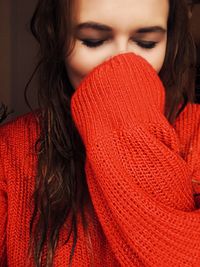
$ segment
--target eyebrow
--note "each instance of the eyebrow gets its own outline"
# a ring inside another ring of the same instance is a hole
[[[76,24],[75,30],[78,31],[82,30],[83,29],[92,29],[103,32],[111,32],[113,29],[107,25],[95,22],[90,21],[88,22],[81,23],[77,25]],[[140,28],[135,32],[138,33],[145,33],[158,32],[165,33],[166,31],[167,30],[160,26],[151,26],[149,27],[144,27]]]

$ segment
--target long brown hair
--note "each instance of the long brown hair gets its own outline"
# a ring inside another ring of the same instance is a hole
[[[71,225],[66,242],[68,242],[70,235],[73,234],[73,244],[69,264],[71,267],[75,247],[78,239],[77,226],[77,215],[80,210],[82,216],[84,229],[87,231],[88,222],[84,218],[84,206],[91,202],[88,191],[84,169],[86,155],[84,146],[73,122],[70,111],[70,100],[74,90],[69,80],[65,66],[65,58],[72,51],[74,43],[70,41],[72,36],[74,5],[72,0],[39,0],[30,23],[31,32],[39,43],[38,63],[33,74],[26,87],[25,94],[30,83],[35,73],[39,73],[38,97],[39,109],[38,121],[40,126],[40,135],[36,143],[36,148],[38,155],[38,160],[37,171],[35,179],[35,188],[33,197],[34,203],[34,209],[30,225],[30,250],[32,249],[36,266],[41,266],[42,251],[46,241],[47,247],[46,266],[52,266],[54,253],[59,240],[59,232],[66,220],[70,220]],[[185,2],[180,0],[169,0],[170,5],[170,9],[168,21],[168,34],[167,49],[164,64],[159,75],[166,89],[166,100],[165,115],[169,122],[172,124],[188,102],[194,102],[194,91],[195,47],[189,31],[188,12],[187,7]]]

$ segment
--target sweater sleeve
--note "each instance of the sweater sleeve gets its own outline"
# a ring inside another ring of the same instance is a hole
[[[7,216],[7,185],[4,168],[4,160],[3,151],[6,153],[4,145],[2,140],[0,140],[0,266],[4,267],[7,266],[7,261],[6,242],[6,234]]]
[[[163,115],[164,103],[164,89],[158,77],[151,66],[141,58],[131,53],[119,55],[95,68],[81,84],[73,96],[71,104],[73,118],[85,145],[87,156],[85,167],[88,185],[94,207],[108,240],[118,260],[122,266],[145,266],[156,267],[181,266],[200,266],[200,217],[199,210],[196,210],[192,193],[191,174],[186,162],[179,154],[179,141],[175,131]]]

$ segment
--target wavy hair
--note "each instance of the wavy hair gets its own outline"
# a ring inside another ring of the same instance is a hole
[[[71,266],[78,235],[77,228],[77,215],[80,211],[84,228],[87,235],[88,223],[85,217],[85,207],[88,205],[92,207],[84,169],[86,155],[84,146],[72,119],[70,109],[70,99],[74,92],[65,68],[65,58],[73,51],[74,41],[73,37],[74,9],[74,0],[39,0],[30,22],[30,28],[33,35],[39,44],[38,63],[25,89],[25,96],[28,106],[27,90],[32,79],[37,71],[39,75],[39,81],[37,93],[39,108],[38,122],[40,126],[40,135],[35,145],[38,156],[37,170],[35,178],[35,187],[33,196],[34,206],[30,224],[30,237],[29,252],[33,254],[35,264],[37,267],[41,266],[43,250],[46,243],[47,248],[45,266],[52,266],[56,247],[58,243],[60,230],[66,221],[70,222],[66,244],[72,234],[73,242],[70,255],[69,266]],[[168,21],[168,37],[166,54],[163,66],[159,74],[166,90],[166,98],[165,115],[168,121],[172,124],[188,102],[194,102],[195,62],[195,46],[189,30],[189,23],[187,6],[184,0],[169,0],[170,6]]]

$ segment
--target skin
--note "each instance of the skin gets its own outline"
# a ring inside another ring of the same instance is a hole
[[[145,58],[153,67],[158,74],[162,66],[165,58],[167,39],[167,23],[169,11],[169,5],[168,0],[100,0],[76,0],[74,27],[72,39],[73,37],[75,40],[75,46],[69,57],[65,59],[65,64],[71,83],[74,88],[77,88],[83,78],[95,67],[111,57],[121,53],[132,52]],[[78,25],[85,22],[97,22],[108,26],[112,28],[111,31],[102,31],[88,27],[79,28]],[[94,42],[103,41],[96,47],[88,47],[88,40]],[[148,29],[148,32],[138,32],[145,28],[153,27],[154,26],[158,26],[164,30],[157,29]],[[149,47],[141,47],[145,45]]]

